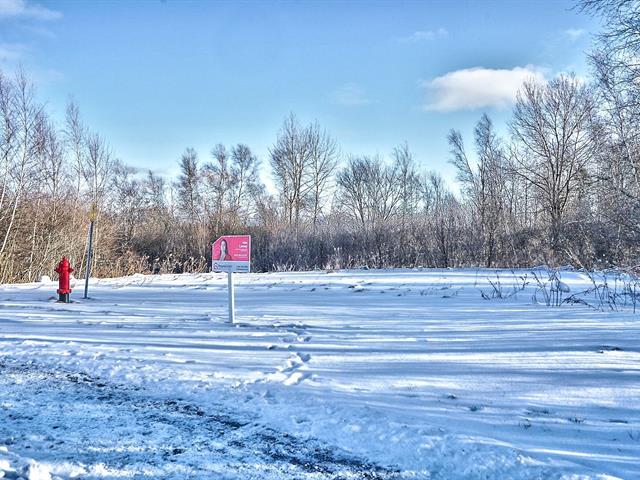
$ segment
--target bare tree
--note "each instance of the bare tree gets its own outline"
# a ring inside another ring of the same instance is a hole
[[[231,169],[233,194],[231,207],[236,216],[247,216],[254,211],[255,198],[262,186],[259,178],[258,171],[259,163],[257,158],[246,144],[239,144],[232,148],[231,154],[232,162]]]
[[[164,178],[154,173],[153,171],[149,170],[146,178],[143,184],[145,203],[147,208],[159,213],[167,213],[166,194],[166,182]]]
[[[379,267],[396,256],[394,250],[386,249],[388,233],[396,223],[402,199],[402,193],[403,187],[400,182],[397,169],[392,165],[386,165],[381,157],[377,156],[373,157],[350,157],[345,168],[338,173],[337,182],[341,207],[360,227],[361,234],[372,243],[375,255],[375,261]],[[397,249],[398,245],[392,245],[390,249]]]
[[[86,155],[81,170],[84,180],[88,186],[89,190],[89,194],[92,202],[99,206],[106,199],[107,189],[110,183],[115,166],[115,161],[111,150],[104,138],[95,132],[87,135],[86,144]]]
[[[198,165],[198,156],[196,151],[192,148],[187,148],[180,158],[180,167],[181,173],[176,184],[179,206],[182,212],[192,221],[200,219],[201,191],[200,171]]]
[[[590,89],[574,76],[561,75],[547,84],[526,81],[518,95],[511,124],[511,130],[517,148],[511,157],[512,170],[534,186],[541,199],[544,210],[548,217],[550,229],[550,243],[553,253],[558,254],[561,249],[561,236],[566,208],[573,199],[593,156],[594,143],[590,134],[590,123],[594,113],[594,104]]]
[[[443,179],[439,174],[432,172],[421,178],[420,188],[426,226],[425,240],[433,242],[434,255],[432,261],[433,265],[447,268],[455,265],[455,259],[459,241],[458,236],[460,230],[459,226],[461,222],[459,205],[451,191],[447,188]],[[427,241],[426,247],[430,246]],[[428,249],[425,253],[429,254]]]
[[[69,201],[70,179],[66,172],[65,153],[65,145],[53,122],[49,121],[43,124],[41,134],[44,139],[43,147],[38,158],[37,172],[40,195],[37,195],[32,234],[32,251],[30,257],[30,265],[31,279],[36,279],[41,274],[47,271],[47,267],[51,265],[54,258],[60,254],[64,232],[60,225],[67,225],[65,208],[69,207]],[[46,204],[47,208],[40,208]]]
[[[448,139],[451,149],[452,158],[451,163],[456,167],[458,180],[462,185],[464,195],[471,205],[473,215],[477,220],[478,232],[481,243],[480,249],[483,253],[485,266],[490,268],[495,260],[498,236],[503,223],[503,217],[505,190],[505,180],[504,176],[505,164],[504,152],[494,131],[492,123],[488,116],[484,113],[474,130],[475,139],[476,163],[470,161],[465,150],[462,137],[459,131],[452,130],[449,134]]]
[[[124,164],[120,161],[115,161],[113,168],[113,174],[111,188],[113,195],[111,200],[110,211],[118,215],[119,221],[117,225],[117,247],[120,253],[124,253],[131,249],[136,235],[144,219],[144,190],[140,181],[136,176],[137,170]]]
[[[373,157],[350,157],[347,165],[338,175],[337,182],[341,190],[341,200],[351,215],[366,229],[380,227],[387,224],[391,225],[397,216],[402,197],[402,186],[398,180],[397,172],[393,166],[386,165],[381,157],[377,156]]]
[[[294,114],[292,113],[285,119],[275,144],[270,150],[270,161],[275,181],[283,201],[286,220],[289,226],[297,230],[300,228],[301,216],[306,205],[309,188],[308,174],[310,165],[309,158],[309,152],[310,148],[307,137]]]
[[[336,141],[325,131],[320,128],[319,124],[316,122],[308,126],[305,133],[306,141],[308,143],[309,161],[309,192],[311,208],[311,219],[314,232],[317,230],[319,219],[326,202],[326,197],[337,166],[339,151]]]
[[[393,162],[395,180],[398,184],[400,198],[398,208],[398,218],[399,242],[395,262],[400,265],[415,261],[417,256],[415,238],[416,232],[414,227],[415,223],[415,217],[418,212],[420,199],[420,180],[415,161],[407,143],[406,142],[394,148],[391,155]]]
[[[3,222],[5,211],[4,207],[9,198],[9,188],[10,172],[14,153],[17,146],[17,130],[18,130],[15,106],[15,87],[13,83],[7,76],[0,72],[0,131],[1,135],[0,140],[0,183],[1,187],[0,194],[0,224]]]
[[[70,164],[75,174],[75,207],[79,205],[82,189],[83,173],[85,168],[87,153],[87,131],[80,118],[80,113],[79,108],[75,102],[71,101],[67,104],[64,134],[68,152],[70,156]]]
[[[637,2],[626,0],[583,0],[580,4],[583,10],[603,18],[604,29],[595,37],[594,47],[589,58],[595,77],[598,99],[599,112],[602,119],[598,132],[598,169],[597,173],[599,214],[596,221],[606,225],[616,236],[615,244],[619,253],[622,243],[637,243],[640,238],[640,228],[635,220],[640,213],[640,87],[638,80],[640,73],[638,58],[640,51],[640,7]]]
[[[35,99],[34,88],[21,69],[15,76],[14,85],[15,91],[11,99],[15,102],[15,149],[13,149],[9,158],[10,166],[8,177],[13,184],[13,197],[9,204],[9,212],[4,234],[0,246],[0,259],[7,248],[17,217],[18,208],[29,183],[37,154],[43,147],[43,139],[40,128],[45,119],[42,105],[38,104]]]
[[[640,53],[640,6],[636,0],[580,0],[579,5],[581,10],[601,17],[606,28],[597,35],[600,53],[611,61],[609,65],[612,69],[618,69],[617,76],[629,83],[629,87],[633,88],[634,83],[638,89],[636,80],[640,72],[640,64],[637,60]]]
[[[209,218],[213,220],[213,227],[214,233],[219,233],[229,210],[230,198],[232,196],[233,180],[229,156],[225,146],[221,144],[217,144],[211,151],[212,161],[207,163],[203,166],[202,171],[207,200],[206,202]],[[212,209],[208,208],[208,205],[213,205]]]

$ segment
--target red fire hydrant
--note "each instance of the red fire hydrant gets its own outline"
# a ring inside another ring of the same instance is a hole
[[[59,302],[68,303],[70,302],[69,295],[72,291],[70,287],[70,274],[75,271],[70,265],[68,260],[64,256],[63,258],[55,270],[59,275],[59,287],[57,291],[59,295]]]

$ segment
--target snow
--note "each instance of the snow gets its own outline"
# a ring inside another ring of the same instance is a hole
[[[81,288],[73,292],[71,304],[55,304],[57,284],[46,277],[34,284],[0,285],[0,477],[34,479],[101,478],[288,478],[551,479],[640,478],[640,322],[630,303],[604,309],[585,292],[583,302],[548,307],[537,300],[542,298],[530,271],[412,269],[236,275],[237,325],[227,325],[225,274],[135,276],[90,281],[90,300],[82,300]],[[565,296],[592,289],[594,277],[577,271],[561,271],[558,285]]]

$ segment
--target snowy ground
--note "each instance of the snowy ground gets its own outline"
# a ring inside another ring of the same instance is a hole
[[[220,274],[140,276],[91,282],[91,300],[82,301],[79,287],[72,296],[75,304],[56,304],[54,282],[0,286],[0,478],[57,478],[388,479],[533,479],[640,478],[640,313],[633,314],[629,306],[603,312],[582,304],[547,307],[531,300],[535,288],[530,271],[499,272],[505,295],[527,275],[527,287],[506,299],[482,299],[495,293],[488,280],[496,281],[495,270],[396,270],[237,275],[237,325],[226,325],[226,277]],[[561,273],[572,294],[592,285],[584,273]]]

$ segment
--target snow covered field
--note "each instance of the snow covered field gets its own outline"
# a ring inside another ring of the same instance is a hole
[[[580,304],[550,307],[532,302],[535,286],[530,271],[499,272],[505,294],[527,274],[528,286],[505,299],[492,298],[495,270],[389,270],[236,275],[237,326],[226,324],[226,276],[218,274],[141,276],[93,281],[90,300],[82,301],[80,284],[68,304],[55,304],[55,282],[0,286],[0,478],[58,478],[401,479],[467,479],[640,478],[640,313],[633,314],[629,306],[605,312]],[[562,279],[574,293],[591,287],[589,277],[579,272],[562,272]]]

